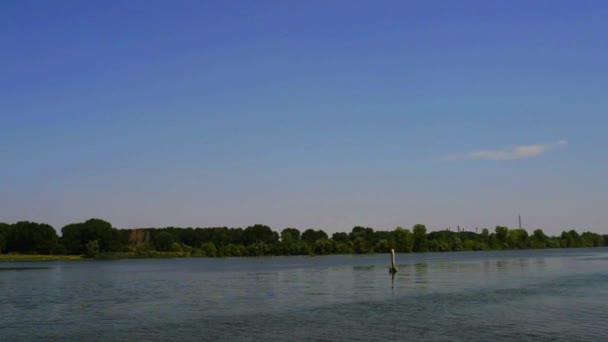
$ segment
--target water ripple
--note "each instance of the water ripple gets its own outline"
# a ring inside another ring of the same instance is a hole
[[[45,272],[0,272],[0,341],[54,340],[105,341],[228,340],[232,341],[337,340],[361,341],[380,340],[466,341],[547,341],[604,340],[606,335],[605,323],[608,319],[608,249],[595,249],[586,251],[533,251],[398,255],[399,273],[392,279],[387,273],[387,256],[352,256],[234,259],[147,260],[69,264],[56,263]],[[7,268],[22,268],[22,264],[9,264]]]

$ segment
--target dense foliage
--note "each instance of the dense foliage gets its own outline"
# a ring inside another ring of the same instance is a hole
[[[417,224],[410,230],[399,227],[392,231],[377,231],[368,227],[354,227],[350,233],[338,232],[330,236],[322,230],[307,229],[302,232],[295,228],[285,228],[279,234],[266,225],[255,225],[245,228],[180,228],[170,227],[166,228],[116,229],[108,222],[98,219],[91,219],[85,222],[70,224],[61,229],[62,235],[58,236],[54,228],[47,224],[23,221],[12,224],[0,223],[0,253],[49,254],[68,254],[92,257],[112,253],[131,253],[148,255],[152,252],[171,252],[186,256],[224,257],[229,256],[300,255],[387,253],[391,248],[402,253],[489,250],[589,247],[608,246],[608,236],[589,232],[579,234],[576,230],[564,231],[558,236],[549,237],[540,229],[534,230],[531,235],[525,229],[511,229],[499,226],[492,232],[484,228],[481,232],[441,230],[428,233],[424,225]]]

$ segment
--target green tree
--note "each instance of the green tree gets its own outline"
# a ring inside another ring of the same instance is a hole
[[[498,250],[502,249],[501,243],[500,242],[497,237],[495,233],[491,233],[488,240],[488,244],[490,249],[493,250]]]
[[[294,228],[285,228],[281,233],[281,241],[284,242],[295,242],[300,240],[300,232],[298,229]]]
[[[448,230],[433,231],[428,233],[424,225],[415,225],[412,231],[398,227],[393,231],[376,231],[372,228],[355,226],[350,233],[335,232],[329,240],[327,233],[321,230],[308,229],[301,233],[297,228],[285,228],[280,235],[267,226],[255,225],[245,229],[221,227],[201,228],[187,228],[169,227],[161,229],[147,228],[120,230],[113,228],[110,223],[95,218],[85,222],[72,224],[63,227],[60,240],[50,225],[22,221],[12,225],[0,223],[0,253],[12,252],[27,253],[65,253],[91,255],[122,250],[145,251],[152,247],[162,251],[182,252],[187,255],[230,256],[339,254],[356,253],[387,253],[392,247],[398,252],[448,251],[525,248],[592,247],[608,245],[608,235],[601,235],[586,231],[580,235],[576,230],[563,231],[559,236],[548,237],[538,228],[530,236],[526,230],[496,226],[494,234],[484,228],[480,234],[470,231],[452,232]]]
[[[563,231],[561,235],[562,245],[562,247],[572,248],[573,247],[579,247],[577,244],[577,239],[579,238],[579,234],[574,230],[569,230],[571,231]]]
[[[483,228],[482,231],[481,236],[482,242],[486,243],[487,245],[489,242],[489,235],[490,237],[489,230],[487,228]]]
[[[315,245],[313,244],[318,240],[324,239],[328,239],[328,236],[324,231],[320,230],[308,229],[303,232],[301,236],[301,240],[311,245]]]
[[[2,254],[5,250],[6,252],[7,242],[8,237],[10,230],[10,225],[5,223],[0,223],[0,254]]]
[[[248,227],[244,230],[243,235],[243,243],[247,246],[256,243],[260,242],[266,244],[271,244],[279,240],[279,235],[269,227],[264,225],[256,224],[256,225]]]
[[[354,248],[352,242],[348,241],[338,241],[335,243],[336,249],[335,247],[335,252],[338,254],[350,254],[354,253]]]
[[[6,239],[4,235],[0,234],[0,254],[2,254],[2,252],[6,250]]]
[[[560,242],[562,241],[558,238],[550,238],[549,240],[548,238],[547,247],[550,248],[560,248],[561,246]]]
[[[414,240],[411,231],[402,227],[398,227],[393,231],[391,239],[393,240],[392,244],[395,248],[397,252],[404,253],[409,253],[413,251]]]
[[[424,225],[420,224],[416,224],[413,228],[413,248],[414,252],[426,252],[427,250],[427,245],[426,228]]]
[[[219,250],[218,251],[218,256],[233,257],[238,257],[247,256],[247,251],[246,247],[241,244],[232,244],[232,243],[223,247]]]
[[[347,233],[343,232],[337,232],[332,234],[332,240],[333,240],[337,242],[341,242],[345,243],[350,242],[350,240]]]
[[[546,247],[548,242],[548,238],[547,237],[542,230],[543,229],[537,229],[533,231],[533,234],[530,240],[530,243],[532,248],[541,249]]]
[[[232,240],[232,231],[225,227],[220,227],[222,228],[216,228],[212,230],[212,235],[211,242],[213,242],[216,247],[220,247],[225,245],[231,242]]]
[[[350,240],[353,244],[354,252],[358,254],[364,254],[373,252],[373,248],[377,243],[376,237],[372,228],[367,227],[355,226],[349,235]]]
[[[218,252],[216,247],[214,243],[212,242],[206,242],[201,245],[201,248],[203,256],[212,257],[216,257]],[[240,254],[241,253],[234,253],[239,255],[234,255],[236,256],[240,256]],[[233,246],[235,245],[230,245]]]
[[[450,239],[452,235],[448,235],[450,236],[446,238],[442,237],[438,239],[428,241],[428,250],[436,252],[447,252],[452,251],[452,247],[449,240]]]
[[[166,231],[163,231],[153,236],[153,242],[156,250],[165,252],[170,251],[172,246],[175,241],[174,240],[173,235]]]
[[[12,252],[27,253],[51,254],[57,244],[58,238],[57,234],[54,228],[48,224],[25,221],[21,221],[11,225],[6,238],[6,244],[7,250]]]
[[[506,227],[501,226],[497,226],[495,229],[496,240],[497,239],[499,243],[500,249],[509,249],[509,239],[508,241],[509,235],[509,229]]]
[[[289,255],[295,255],[299,254],[300,232],[297,228],[285,228],[281,233],[281,244],[274,244],[273,250],[277,251],[280,250],[280,254]]]
[[[481,242],[473,240],[468,239],[463,242],[463,250],[468,251],[474,251],[483,250],[483,247]]]
[[[462,251],[463,249],[463,244],[461,239],[455,234],[454,234],[450,236],[449,244],[452,251]]]
[[[391,246],[388,240],[384,239],[379,241],[378,242],[374,248],[374,252],[377,253],[386,253],[390,252],[391,248]]]
[[[261,256],[268,255],[270,250],[270,246],[263,242],[254,242],[256,243],[249,244],[247,247],[247,252],[249,256]]]
[[[177,242],[173,242],[170,249],[171,252],[184,252],[184,248],[181,244]],[[187,249],[188,251],[192,248],[188,247],[187,247],[189,249]]]
[[[84,254],[86,250],[86,244],[90,241],[97,240],[99,244],[100,252],[113,252],[120,251],[125,248],[126,241],[121,241],[121,235],[119,231],[113,227],[109,222],[99,219],[90,219],[85,222],[70,224],[62,228],[62,233],[61,242],[65,247],[69,254]]]
[[[590,232],[586,231],[588,232],[583,232],[578,238],[582,240],[581,244],[585,247],[598,247],[603,246],[603,238],[598,234]]]
[[[320,255],[333,254],[335,251],[335,247],[334,242],[325,238],[326,239],[323,238],[316,240],[314,244],[314,250],[315,254]]]
[[[87,242],[85,246],[86,249],[85,254],[86,257],[91,258],[97,257],[99,255],[100,249],[99,242],[96,240],[92,240],[88,242]]]
[[[523,229],[513,229],[509,231],[508,242],[509,240],[509,247],[512,248],[519,249],[523,249],[528,248],[529,242],[529,237],[527,231]]]

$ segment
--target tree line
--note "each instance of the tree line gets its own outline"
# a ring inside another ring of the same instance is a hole
[[[524,229],[514,229],[498,226],[492,231],[484,227],[481,232],[444,230],[429,232],[423,224],[414,225],[411,230],[399,227],[391,231],[377,231],[372,228],[356,226],[349,233],[337,232],[329,236],[324,230],[287,228],[278,233],[268,226],[258,224],[244,228],[215,227],[211,228],[179,228],[175,227],[157,228],[117,229],[108,222],[100,219],[90,219],[85,222],[70,224],[61,229],[61,237],[50,224],[23,221],[12,224],[0,223],[0,253],[83,255],[89,257],[97,257],[104,254],[119,253],[145,254],[152,252],[172,252],[182,256],[226,257],[235,256],[354,254],[386,253],[393,249],[400,253],[528,249],[587,247],[608,246],[608,236],[590,232],[579,233],[575,230],[563,231],[559,236],[548,236],[539,228],[530,234]]]

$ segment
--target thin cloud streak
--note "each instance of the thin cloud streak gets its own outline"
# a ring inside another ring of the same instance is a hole
[[[536,157],[552,149],[565,146],[569,143],[565,140],[561,140],[557,142],[547,144],[527,145],[515,146],[514,148],[502,150],[481,150],[462,155],[456,155],[443,158],[444,161],[475,160],[490,160],[494,161],[501,160],[510,160],[530,158]]]

